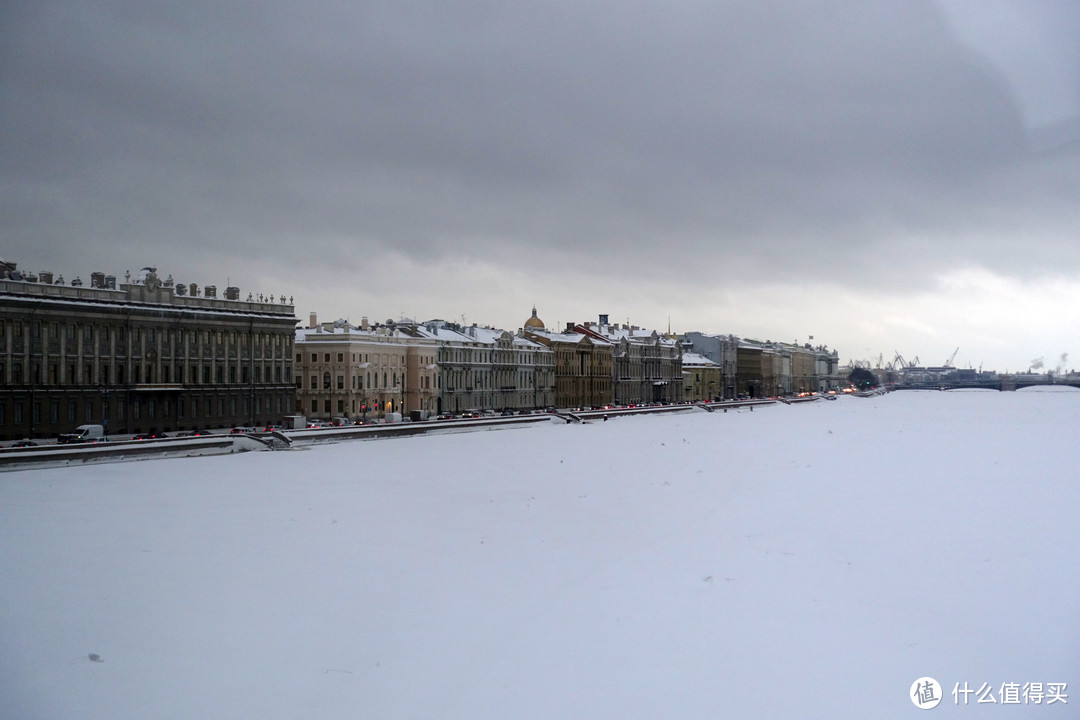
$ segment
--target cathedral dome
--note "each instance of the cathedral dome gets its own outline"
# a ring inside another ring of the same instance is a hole
[[[544,329],[545,327],[544,322],[537,317],[537,311],[535,307],[533,307],[531,317],[525,321],[524,326],[525,329]]]

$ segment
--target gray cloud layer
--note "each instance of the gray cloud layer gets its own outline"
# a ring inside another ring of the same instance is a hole
[[[150,254],[178,265],[200,261],[238,264],[251,253],[293,264],[312,253],[346,273],[390,250],[419,258],[573,258],[630,274],[697,269],[784,273],[841,259],[868,283],[901,286],[926,275],[928,254],[938,267],[972,260],[1007,273],[1036,273],[1076,263],[1078,162],[1076,117],[1054,128],[1029,128],[1004,71],[959,38],[933,2],[591,2],[189,2],[168,4],[100,1],[9,3],[3,17],[0,125],[5,135],[0,177],[4,254],[69,267],[72,248],[101,243],[94,265],[125,265]],[[1080,12],[1065,4],[1052,8],[1057,31],[1080,41]],[[1080,84],[1080,67],[1063,73]]]

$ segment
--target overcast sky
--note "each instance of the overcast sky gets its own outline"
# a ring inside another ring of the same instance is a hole
[[[607,313],[620,322],[768,339],[829,344],[846,360],[902,355],[939,365],[959,346],[957,365],[1018,370],[1035,358],[1080,369],[1080,5],[1073,0],[886,0],[859,2],[744,2],[324,0],[309,2],[13,0],[0,6],[0,255],[28,270],[50,269],[69,278],[98,270],[118,275],[149,265],[178,280],[295,297],[297,317],[443,318],[517,329],[535,306],[549,326]]]

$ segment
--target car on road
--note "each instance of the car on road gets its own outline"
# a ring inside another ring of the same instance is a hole
[[[99,424],[85,424],[77,427],[73,432],[60,434],[57,438],[57,442],[62,444],[75,443],[81,443],[105,441],[106,439],[104,426]]]

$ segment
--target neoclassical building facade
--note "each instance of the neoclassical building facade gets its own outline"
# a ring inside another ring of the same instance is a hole
[[[239,298],[239,288],[229,287],[219,299],[216,286],[197,287],[160,279],[152,267],[117,284],[115,277],[93,272],[89,287],[77,278],[69,284],[49,273],[32,274],[20,272],[15,264],[0,261],[0,438],[51,437],[85,423],[105,424],[108,435],[269,423],[293,412],[293,356],[294,308],[282,297]]]
[[[614,404],[627,405],[660,402],[679,402],[683,400],[684,380],[682,366],[682,346],[673,334],[663,335],[654,330],[647,330],[627,324],[609,324],[607,315],[600,315],[597,323],[586,323],[575,326],[576,331],[611,344],[613,355],[613,378]]]
[[[352,419],[381,419],[389,413],[436,412],[438,405],[437,343],[430,338],[410,332],[409,328],[390,323],[371,325],[365,317],[359,327],[342,320],[320,324],[313,314],[308,327],[296,330],[295,347],[297,411],[309,418],[328,419],[342,417]]]
[[[564,332],[548,331],[533,309],[533,314],[523,329],[523,337],[549,348],[554,355],[555,406],[560,408],[601,406],[613,403],[614,398],[612,381],[614,362],[613,344],[606,340],[577,331],[571,323]]]

